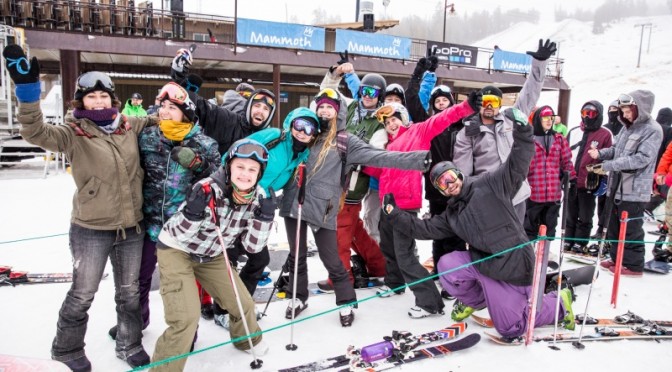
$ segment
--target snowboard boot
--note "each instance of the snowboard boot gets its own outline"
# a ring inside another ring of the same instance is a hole
[[[578,243],[573,243],[575,244],[572,244],[569,252],[575,254],[579,254],[581,255],[586,254],[587,250],[587,247]],[[592,244],[595,245],[597,244]]]
[[[449,292],[444,289],[441,289],[440,294],[443,299],[451,301],[451,300],[455,300],[455,297],[450,294]]]
[[[148,364],[152,361],[151,360],[149,356],[145,351],[146,350],[142,349],[140,351],[130,356],[126,357],[125,361],[133,368],[137,368]]]
[[[359,255],[352,255],[350,259],[351,259],[351,266],[352,276],[354,280],[354,288],[367,288],[369,280],[369,275],[366,268],[364,259]]]
[[[88,358],[84,355],[80,357],[63,363],[74,372],[91,372],[92,368],[91,364]]]
[[[227,330],[231,329],[230,328],[230,322],[229,315],[228,313],[226,314],[218,314],[214,316],[214,323],[219,326]]]
[[[214,318],[214,314],[213,305],[211,304],[201,304],[201,317],[206,320],[211,320]]]
[[[666,262],[671,263],[672,261],[672,252],[670,249],[672,246],[664,245],[654,245],[653,251],[652,251],[654,258],[655,261]]]
[[[330,280],[326,279],[328,280],[322,280],[317,283],[318,288],[321,292],[328,293],[334,293],[334,288]]]
[[[343,307],[342,307],[339,312],[339,319],[342,326],[343,327],[350,327],[354,321],[355,317],[355,314],[353,310],[356,306],[357,305],[348,305]]]
[[[572,252],[572,243],[570,242],[564,242],[563,245],[563,251],[566,252]]]
[[[603,231],[604,231],[602,226],[598,226],[598,228],[595,233],[596,234],[591,235],[590,238],[591,239],[595,240],[602,239]]]
[[[297,298],[294,303],[294,314],[295,318],[304,310],[308,307],[308,304],[304,302]],[[292,315],[291,298],[285,314],[286,319],[292,319]]]
[[[573,309],[572,308],[573,296],[572,292],[570,288],[565,288],[560,291],[559,295],[561,298],[565,311],[565,315],[561,322],[563,327],[569,330],[574,330],[576,325]]]
[[[469,317],[475,310],[474,308],[466,305],[459,300],[456,300],[453,305],[453,309],[451,312],[451,317],[455,322],[460,322]]]

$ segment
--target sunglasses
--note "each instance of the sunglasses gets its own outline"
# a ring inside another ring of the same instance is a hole
[[[176,104],[180,105],[184,105],[189,99],[187,91],[183,87],[173,82],[171,82],[163,86],[156,98],[157,100],[162,101],[166,99]]]
[[[329,98],[330,99],[338,101],[339,99],[339,95],[334,89],[328,88],[320,91],[316,96],[316,101],[320,98],[324,97],[325,96]]]
[[[502,98],[495,95],[483,95],[482,98],[482,107],[486,108],[486,107],[490,106],[493,108],[501,108]]]
[[[302,118],[298,118],[292,121],[292,128],[298,131],[303,131],[306,135],[310,136],[314,135],[317,130],[317,128],[314,122]]]
[[[264,146],[257,143],[249,142],[243,142],[230,150],[231,155],[230,158],[236,157],[245,158],[254,158],[258,161],[264,163],[268,162],[268,150]]]
[[[97,87],[107,90],[114,91],[115,85],[107,74],[101,72],[93,71],[82,74],[78,79],[76,85],[76,90],[83,92],[93,89]]]
[[[273,98],[267,95],[263,94],[258,94],[253,97],[252,101],[253,104],[259,102],[263,102],[270,107],[274,107],[275,103]]]
[[[619,107],[632,105],[636,105],[636,103],[633,97],[627,94],[620,94],[618,98],[618,101]]]
[[[584,118],[594,119],[598,116],[598,112],[597,111],[592,109],[584,108],[581,112],[581,117]]]
[[[380,90],[370,86],[361,86],[359,92],[361,97],[377,98],[380,94]]]
[[[450,169],[449,169],[440,176],[434,183],[435,187],[441,191],[445,191],[449,186],[452,183],[456,182],[458,178],[457,174],[454,170]]]

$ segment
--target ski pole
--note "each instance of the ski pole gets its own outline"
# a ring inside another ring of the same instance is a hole
[[[586,304],[584,312],[584,316],[577,341],[572,342],[573,346],[581,350],[586,346],[582,344],[583,330],[586,323],[589,305],[594,284],[597,278],[600,264],[600,258],[603,251],[611,217],[615,200],[615,196],[620,180],[620,172],[615,172],[614,170],[612,177],[614,177],[613,187],[610,191],[611,193],[608,199],[603,212],[606,213],[605,223],[606,227],[602,233],[601,240],[599,244],[598,253],[596,258],[595,267],[592,280],[590,285]]]
[[[558,258],[558,262],[557,293],[555,312],[554,332],[553,337],[553,343],[549,347],[554,350],[559,350],[556,344],[558,329],[560,298],[560,294],[562,282],[564,246],[567,214],[568,208],[569,186],[569,181],[570,173],[565,170],[563,177],[563,186],[564,186],[561,229],[561,235],[560,248]]]
[[[220,246],[222,248],[228,275],[232,286],[237,305],[247,338],[253,360],[250,364],[251,369],[257,369],[261,367],[263,363],[262,359],[257,359],[253,344],[250,335],[251,334],[240,298],[239,291],[235,281],[235,277],[233,273],[233,269],[230,264],[227,251],[221,231],[219,227],[219,217],[216,210],[216,194],[209,184],[205,183],[203,186],[204,193],[212,195],[209,204],[209,208],[211,209],[212,217],[212,221],[214,224]]]
[[[628,211],[623,211],[621,215],[619,235],[619,240],[617,250],[617,258],[615,262],[613,286],[612,287],[611,305],[616,308],[618,294],[620,281],[622,263],[623,259],[624,244],[626,237],[626,233],[628,218]]]
[[[283,275],[287,270],[287,267],[288,259],[286,259],[285,264],[282,265],[280,273],[277,280],[274,282],[274,286],[263,311],[260,315],[262,317],[266,316],[266,312],[272,300],[275,293],[278,289],[279,283]]]
[[[541,276],[541,269],[544,252],[543,253],[544,245],[544,241],[540,240],[537,243],[535,265],[531,293],[531,297],[528,309],[528,318],[527,329],[525,339],[525,346],[529,345],[533,338],[534,327],[536,315],[537,298],[538,287],[539,289],[539,283]],[[539,237],[544,238],[546,237],[546,225],[541,225],[539,229]]]
[[[299,347],[293,343],[295,312],[295,306],[297,285],[298,265],[300,250],[300,233],[301,227],[302,207],[305,197],[305,180],[304,176],[305,172],[305,163],[300,163],[297,169],[298,185],[298,207],[297,228],[295,242],[295,248],[294,261],[292,291],[292,298],[291,302],[292,312],[290,330],[290,343],[286,345],[286,349],[293,351]]]

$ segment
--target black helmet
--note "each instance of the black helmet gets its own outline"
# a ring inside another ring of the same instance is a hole
[[[99,90],[106,92],[111,96],[112,100],[116,100],[115,90],[115,86],[108,74],[96,71],[91,71],[83,74],[78,77],[75,88],[74,99],[81,101],[85,95],[90,92]]]
[[[401,100],[401,104],[405,106],[406,105],[405,92],[404,88],[399,84],[394,83],[387,86],[387,87],[385,91],[385,97],[386,97],[391,94],[398,96]]]
[[[386,85],[387,87],[386,80],[380,74],[374,73],[369,73],[364,76],[361,81],[361,86],[370,86],[380,90],[381,93],[384,93],[386,90]]]
[[[438,85],[432,89],[430,97],[429,104],[432,109],[436,111],[434,104],[437,98],[441,96],[446,97],[450,102],[451,106],[455,104],[454,98],[450,87],[446,85]]]
[[[454,171],[461,181],[465,179],[462,173],[453,162],[449,161],[442,161],[433,166],[430,172],[430,179],[431,183],[437,190],[441,191],[437,186],[437,182],[443,174],[449,170]]]

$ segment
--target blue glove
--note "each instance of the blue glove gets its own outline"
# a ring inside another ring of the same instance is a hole
[[[605,177],[601,177],[600,182],[600,183],[597,190],[593,194],[599,197],[605,195],[607,191],[607,178]]]

